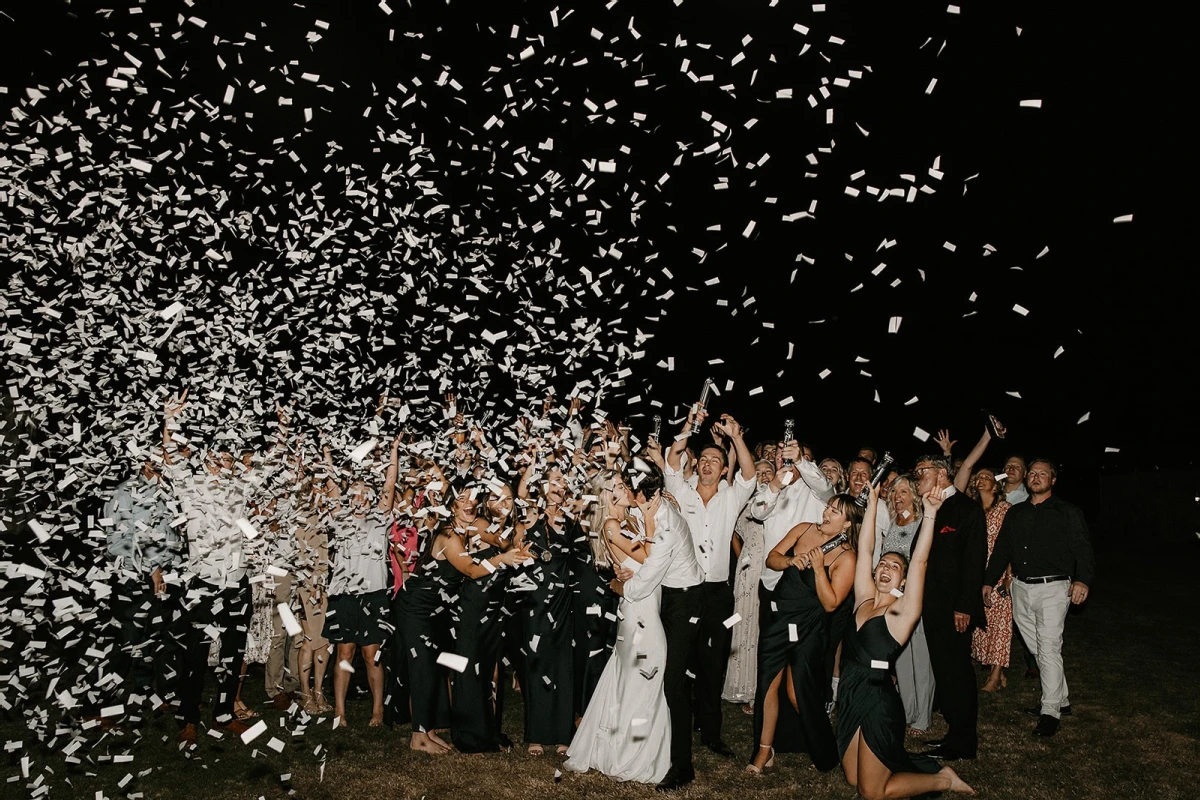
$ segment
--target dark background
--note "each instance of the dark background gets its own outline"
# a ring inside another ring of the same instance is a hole
[[[1194,163],[1185,141],[1190,100],[1184,24],[1173,7],[1138,5],[1117,14],[1047,3],[962,4],[963,14],[946,14],[946,3],[832,2],[822,15],[793,3],[663,1],[565,6],[548,3],[395,3],[389,17],[373,3],[146,2],[144,15],[96,14],[103,4],[47,0],[7,9],[0,76],[14,105],[27,87],[87,73],[98,98],[123,49],[144,60],[137,77],[147,93],[116,95],[126,121],[190,96],[219,106],[226,84],[238,85],[229,116],[211,117],[212,141],[187,138],[186,158],[162,163],[229,188],[233,207],[251,211],[255,229],[292,226],[319,181],[330,208],[339,202],[327,168],[402,166],[411,145],[379,141],[395,128],[419,137],[436,153],[437,197],[464,220],[423,219],[421,232],[442,237],[450,260],[404,259],[362,210],[355,263],[318,251],[310,269],[343,269],[371,288],[401,285],[404,273],[429,277],[430,305],[420,312],[403,293],[373,323],[353,322],[359,357],[383,366],[419,349],[422,367],[439,360],[435,339],[409,332],[412,313],[470,312],[457,326],[468,336],[506,319],[528,327],[566,286],[576,290],[547,329],[562,332],[576,316],[600,322],[614,342],[628,342],[634,329],[651,335],[629,376],[606,392],[603,408],[644,431],[654,399],[676,420],[710,375],[723,391],[712,410],[735,413],[757,439],[775,437],[787,415],[819,454],[847,459],[863,443],[894,451],[902,464],[935,447],[911,433],[949,427],[963,455],[981,431],[981,407],[996,413],[1012,434],[984,460],[997,465],[1010,451],[1059,460],[1061,494],[1083,502],[1113,539],[1136,527],[1179,542],[1195,533],[1197,481],[1191,373],[1200,349],[1189,314],[1196,283],[1190,241]],[[335,388],[319,402],[366,402],[388,382],[377,369],[346,381],[336,361],[311,361]],[[232,279],[247,260],[269,264],[245,289],[290,267],[258,241],[226,267],[196,266],[210,290]],[[578,379],[616,370],[595,352],[548,375],[561,398]],[[473,401],[481,408],[505,392],[535,397],[542,389],[493,373]],[[455,266],[487,252],[496,281],[477,294]],[[864,187],[908,188],[903,172],[937,193],[879,203]],[[162,354],[175,386],[209,369],[173,351]],[[297,392],[296,379],[256,367],[279,396]],[[178,290],[189,270],[161,269],[155,286]],[[538,197],[532,187],[552,168],[564,184]],[[450,373],[460,387],[489,372],[476,364]],[[153,73],[155,46],[169,52],[171,79]],[[616,160],[615,175],[580,169],[586,159]],[[518,356],[552,364],[557,343]],[[822,76],[830,80],[831,99],[809,108]],[[592,120],[582,99],[618,105]],[[530,259],[549,250],[562,254],[550,271]],[[713,81],[694,83],[679,69],[682,59]],[[866,71],[848,90],[831,84],[853,69]],[[603,298],[592,294],[580,268],[600,277]],[[780,221],[816,201],[816,218]],[[482,128],[490,116],[515,108],[502,127]],[[421,100],[403,111],[399,81]],[[696,154],[714,140],[733,155]],[[305,359],[304,335],[282,342]],[[177,21],[176,13],[206,19],[204,29]],[[445,68],[462,89],[434,85]],[[702,111],[732,131],[717,138]],[[332,92],[298,78],[316,72]],[[541,160],[532,165],[516,154],[522,145]],[[100,159],[109,135],[93,130]],[[162,22],[158,37],[146,36],[148,19]],[[507,83],[517,95],[509,107],[499,87]],[[251,78],[269,86],[260,96],[247,87]],[[926,173],[940,155],[941,181]],[[58,95],[37,107],[49,117]],[[596,183],[574,189],[581,172]],[[598,255],[617,245],[621,259]],[[515,58],[530,43],[536,56]]]

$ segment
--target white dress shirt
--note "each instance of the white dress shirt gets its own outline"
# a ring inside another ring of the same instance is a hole
[[[655,516],[655,529],[649,555],[634,576],[623,584],[623,596],[630,600],[640,600],[651,595],[660,584],[666,588],[687,588],[696,586],[704,582],[704,573],[697,561],[688,526],[682,515],[665,498]]]
[[[1017,489],[1010,492],[1006,491],[1005,500],[1013,505],[1029,500],[1029,494],[1026,486],[1022,483]]]
[[[697,489],[698,475],[694,474],[685,481],[681,472],[673,469],[668,465],[664,468],[665,488],[680,502],[681,510],[690,530],[697,560],[708,582],[724,582],[728,580],[730,564],[730,546],[734,528],[742,509],[753,494],[757,484],[755,476],[745,480],[739,469],[735,474],[734,484],[730,484],[723,478],[719,480],[716,494],[705,504]]]
[[[807,522],[819,523],[826,504],[833,495],[833,488],[828,479],[815,463],[802,459],[796,463],[801,479],[790,484],[777,493],[772,490],[769,484],[762,487],[750,502],[750,513],[752,517],[763,522],[764,546],[764,560],[796,524]],[[766,590],[773,590],[783,574],[764,566],[760,580]]]
[[[188,570],[210,584],[222,588],[237,586],[246,574],[244,547],[244,533],[236,521],[246,516],[245,485],[242,479],[236,476],[214,476],[203,466],[197,475],[185,467],[173,467],[174,485],[186,522],[189,557]]]

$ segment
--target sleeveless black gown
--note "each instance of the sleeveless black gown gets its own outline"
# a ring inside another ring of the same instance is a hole
[[[859,629],[853,619],[843,644],[837,708],[838,752],[844,756],[856,731],[861,730],[861,735],[874,755],[892,772],[917,772],[933,774],[940,770],[940,764],[930,757],[907,752],[904,747],[906,716],[899,692],[890,676],[896,659],[903,648],[891,635],[883,616],[869,618]]]
[[[499,732],[493,701],[495,689],[493,677],[504,647],[504,619],[501,612],[509,572],[500,567],[495,572],[475,580],[465,580],[460,590],[457,617],[455,621],[453,652],[468,659],[467,669],[462,673],[452,672],[453,698],[451,733],[458,751],[470,753],[498,751],[500,745]],[[498,549],[490,546],[472,555],[473,560],[481,561],[499,553]]]
[[[403,656],[407,662],[408,693],[411,699],[411,722],[413,732],[425,732],[449,727],[451,723],[449,697],[446,670],[436,662],[442,652],[455,652],[455,645],[450,635],[452,607],[464,577],[449,561],[433,559],[425,563],[407,580],[396,598],[395,607],[398,612],[398,635],[402,638]]]
[[[536,559],[526,567],[536,588],[529,593],[523,605],[521,649],[525,658],[520,680],[525,712],[525,742],[549,745],[568,745],[574,734],[574,701],[573,596],[571,584],[572,541],[580,532],[578,525],[568,524],[561,534],[549,528],[543,518],[526,531],[525,538]]]
[[[575,557],[572,570],[573,609],[574,625],[575,715],[581,717],[588,705],[616,644],[617,622],[616,614],[620,598],[610,590],[607,582],[614,576],[611,569],[598,571],[587,535],[580,527],[578,539],[572,543]]]
[[[774,609],[767,608],[760,628],[754,722],[754,747],[757,752],[763,725],[763,703],[770,683],[787,665],[792,667],[792,680],[798,704],[800,752],[807,752],[818,770],[829,771],[839,764],[836,739],[825,709],[827,691],[825,662],[830,614],[824,608],[816,592],[814,575],[811,569],[801,571],[789,566],[783,573],[774,593]],[[781,717],[791,706],[786,694],[786,676],[780,690]],[[791,641],[790,628],[795,626],[798,641]],[[825,566],[827,577],[830,565]]]

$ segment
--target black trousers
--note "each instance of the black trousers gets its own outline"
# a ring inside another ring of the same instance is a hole
[[[936,684],[936,702],[949,727],[945,740],[945,746],[966,757],[974,757],[977,751],[978,741],[977,727],[978,701],[975,676],[971,665],[970,652],[972,634],[970,628],[964,633],[957,632],[954,627],[953,610],[927,610],[923,618],[932,669]]]
[[[664,693],[671,717],[671,768],[683,769],[692,767],[692,720],[691,685],[687,678],[688,664],[703,622],[703,607],[702,586],[697,586],[684,590],[663,588],[660,614],[667,642],[667,654],[664,675]],[[698,624],[691,620],[699,618]]]
[[[173,617],[178,615],[179,587],[168,584],[166,599],[155,597],[149,576],[136,580],[117,572],[112,581],[111,605],[114,645],[111,655],[110,670],[123,679],[111,689],[111,700],[126,701],[130,693],[147,691],[156,692],[165,700],[171,698],[177,690],[179,653],[176,639],[169,635],[173,627]]]
[[[204,629],[210,625],[220,630],[220,662],[216,671],[217,697],[213,707],[213,719],[221,723],[229,722],[232,718],[253,604],[251,588],[247,578],[234,587],[219,588],[198,579],[189,586],[189,592],[199,590],[205,594],[197,598],[183,597],[184,609],[181,621],[182,649],[180,676],[180,694],[181,710],[185,723],[197,724],[200,718],[199,711],[211,639]]]
[[[698,589],[702,602],[702,610],[698,634],[691,661],[691,670],[695,676],[694,687],[694,713],[696,726],[700,729],[702,742],[708,743],[721,738],[722,715],[721,698],[731,643],[732,631],[723,624],[733,614],[734,604],[733,590],[728,582],[714,582],[703,583]]]

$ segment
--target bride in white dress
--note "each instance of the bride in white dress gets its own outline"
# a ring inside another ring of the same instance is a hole
[[[660,617],[661,587],[640,601],[620,600],[617,641],[571,743],[564,769],[581,773],[593,769],[619,780],[658,784],[670,768],[670,717],[663,690],[667,643]],[[641,524],[628,514],[632,501],[630,492],[618,473],[607,473],[591,530],[599,530],[611,559],[635,570],[643,563],[653,544],[654,515],[661,498],[643,510]]]

